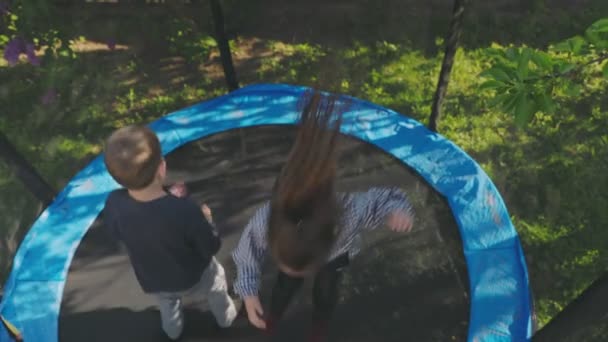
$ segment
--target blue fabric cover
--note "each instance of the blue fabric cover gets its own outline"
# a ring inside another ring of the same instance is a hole
[[[12,339],[8,331],[4,325],[2,324],[0,324],[0,342],[14,342],[14,339]]]
[[[460,229],[470,279],[471,309],[468,342],[482,342],[529,341],[532,332],[531,299],[526,264],[518,236],[499,193],[484,171],[463,151],[447,139],[430,131],[419,122],[390,110],[358,99],[348,98],[351,103],[345,116],[344,133],[368,142],[390,153],[415,170],[435,189],[447,198]],[[16,254],[12,271],[5,287],[5,295],[0,307],[0,312],[23,332],[25,341],[54,342],[58,341],[58,318],[63,291],[71,261],[81,240],[102,209],[107,195],[118,186],[107,172],[101,155],[74,177],[56,199],[42,214],[33,225]],[[165,154],[193,140],[231,129],[258,125],[293,124],[297,116],[299,96],[308,88],[285,85],[253,85],[215,99],[203,102],[165,116],[150,124],[159,136]]]

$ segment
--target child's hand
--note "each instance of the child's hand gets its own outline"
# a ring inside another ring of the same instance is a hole
[[[209,223],[213,223],[213,219],[211,210],[207,205],[203,203],[201,206],[201,210],[203,214]]]
[[[253,296],[244,298],[245,307],[247,312],[250,323],[259,329],[266,329],[266,324],[263,318],[264,314],[260,300],[257,296]]]
[[[178,197],[185,197],[188,195],[188,191],[186,186],[184,182],[180,181],[181,182],[176,182],[176,183],[169,187],[169,192],[175,196]]]
[[[410,232],[412,228],[413,224],[413,220],[412,216],[404,212],[398,211],[394,211],[389,217],[387,224],[391,230],[399,233]]]

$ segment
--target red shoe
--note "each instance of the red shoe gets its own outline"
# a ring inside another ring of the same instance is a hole
[[[276,331],[276,328],[278,320],[276,318],[272,317],[267,317],[268,318],[265,318],[266,329],[265,327],[264,332],[268,337],[273,336]]]
[[[327,340],[328,330],[328,323],[325,321],[317,321],[319,322],[314,322],[313,325],[311,333],[308,340],[310,342],[322,342]]]

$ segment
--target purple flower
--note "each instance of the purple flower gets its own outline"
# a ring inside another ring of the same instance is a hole
[[[35,51],[35,47],[33,43],[27,43],[25,47],[25,52],[30,63],[35,66],[39,66],[40,64],[40,60],[38,56],[36,55]]]
[[[4,52],[4,58],[6,59],[10,66],[16,65],[19,60],[20,55],[26,50],[26,44],[24,40],[20,37],[16,37],[9,41],[5,47]]]
[[[0,4],[0,15],[7,15],[9,12],[9,6],[8,2],[4,1],[1,1]]]
[[[46,91],[40,100],[40,103],[41,101],[43,105],[47,106],[51,104],[57,100],[57,91],[54,89],[50,89]]]
[[[116,47],[116,43],[115,39],[112,38],[108,40],[107,43],[108,48],[113,51]]]
[[[53,103],[56,100],[57,96],[58,95],[56,90],[54,89],[48,89],[45,94],[41,97],[41,103],[44,105],[49,105]]]
[[[11,67],[17,64],[22,53],[26,55],[29,63],[36,66],[40,66],[40,58],[36,55],[35,50],[35,45],[32,43],[26,42],[23,38],[19,37],[15,37],[6,44],[4,51],[4,57]]]

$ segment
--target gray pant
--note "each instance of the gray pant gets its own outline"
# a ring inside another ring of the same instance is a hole
[[[210,309],[220,327],[229,327],[236,317],[237,313],[235,306],[227,291],[227,285],[225,272],[221,264],[214,257],[210,264],[204,272],[200,280],[195,286],[188,290],[182,292],[172,293],[157,293],[153,294],[156,298],[158,302],[161,315],[162,327],[166,334],[173,339],[177,339],[181,334],[183,330],[183,320],[182,299],[185,297],[193,297],[199,300],[203,298],[207,299]]]

